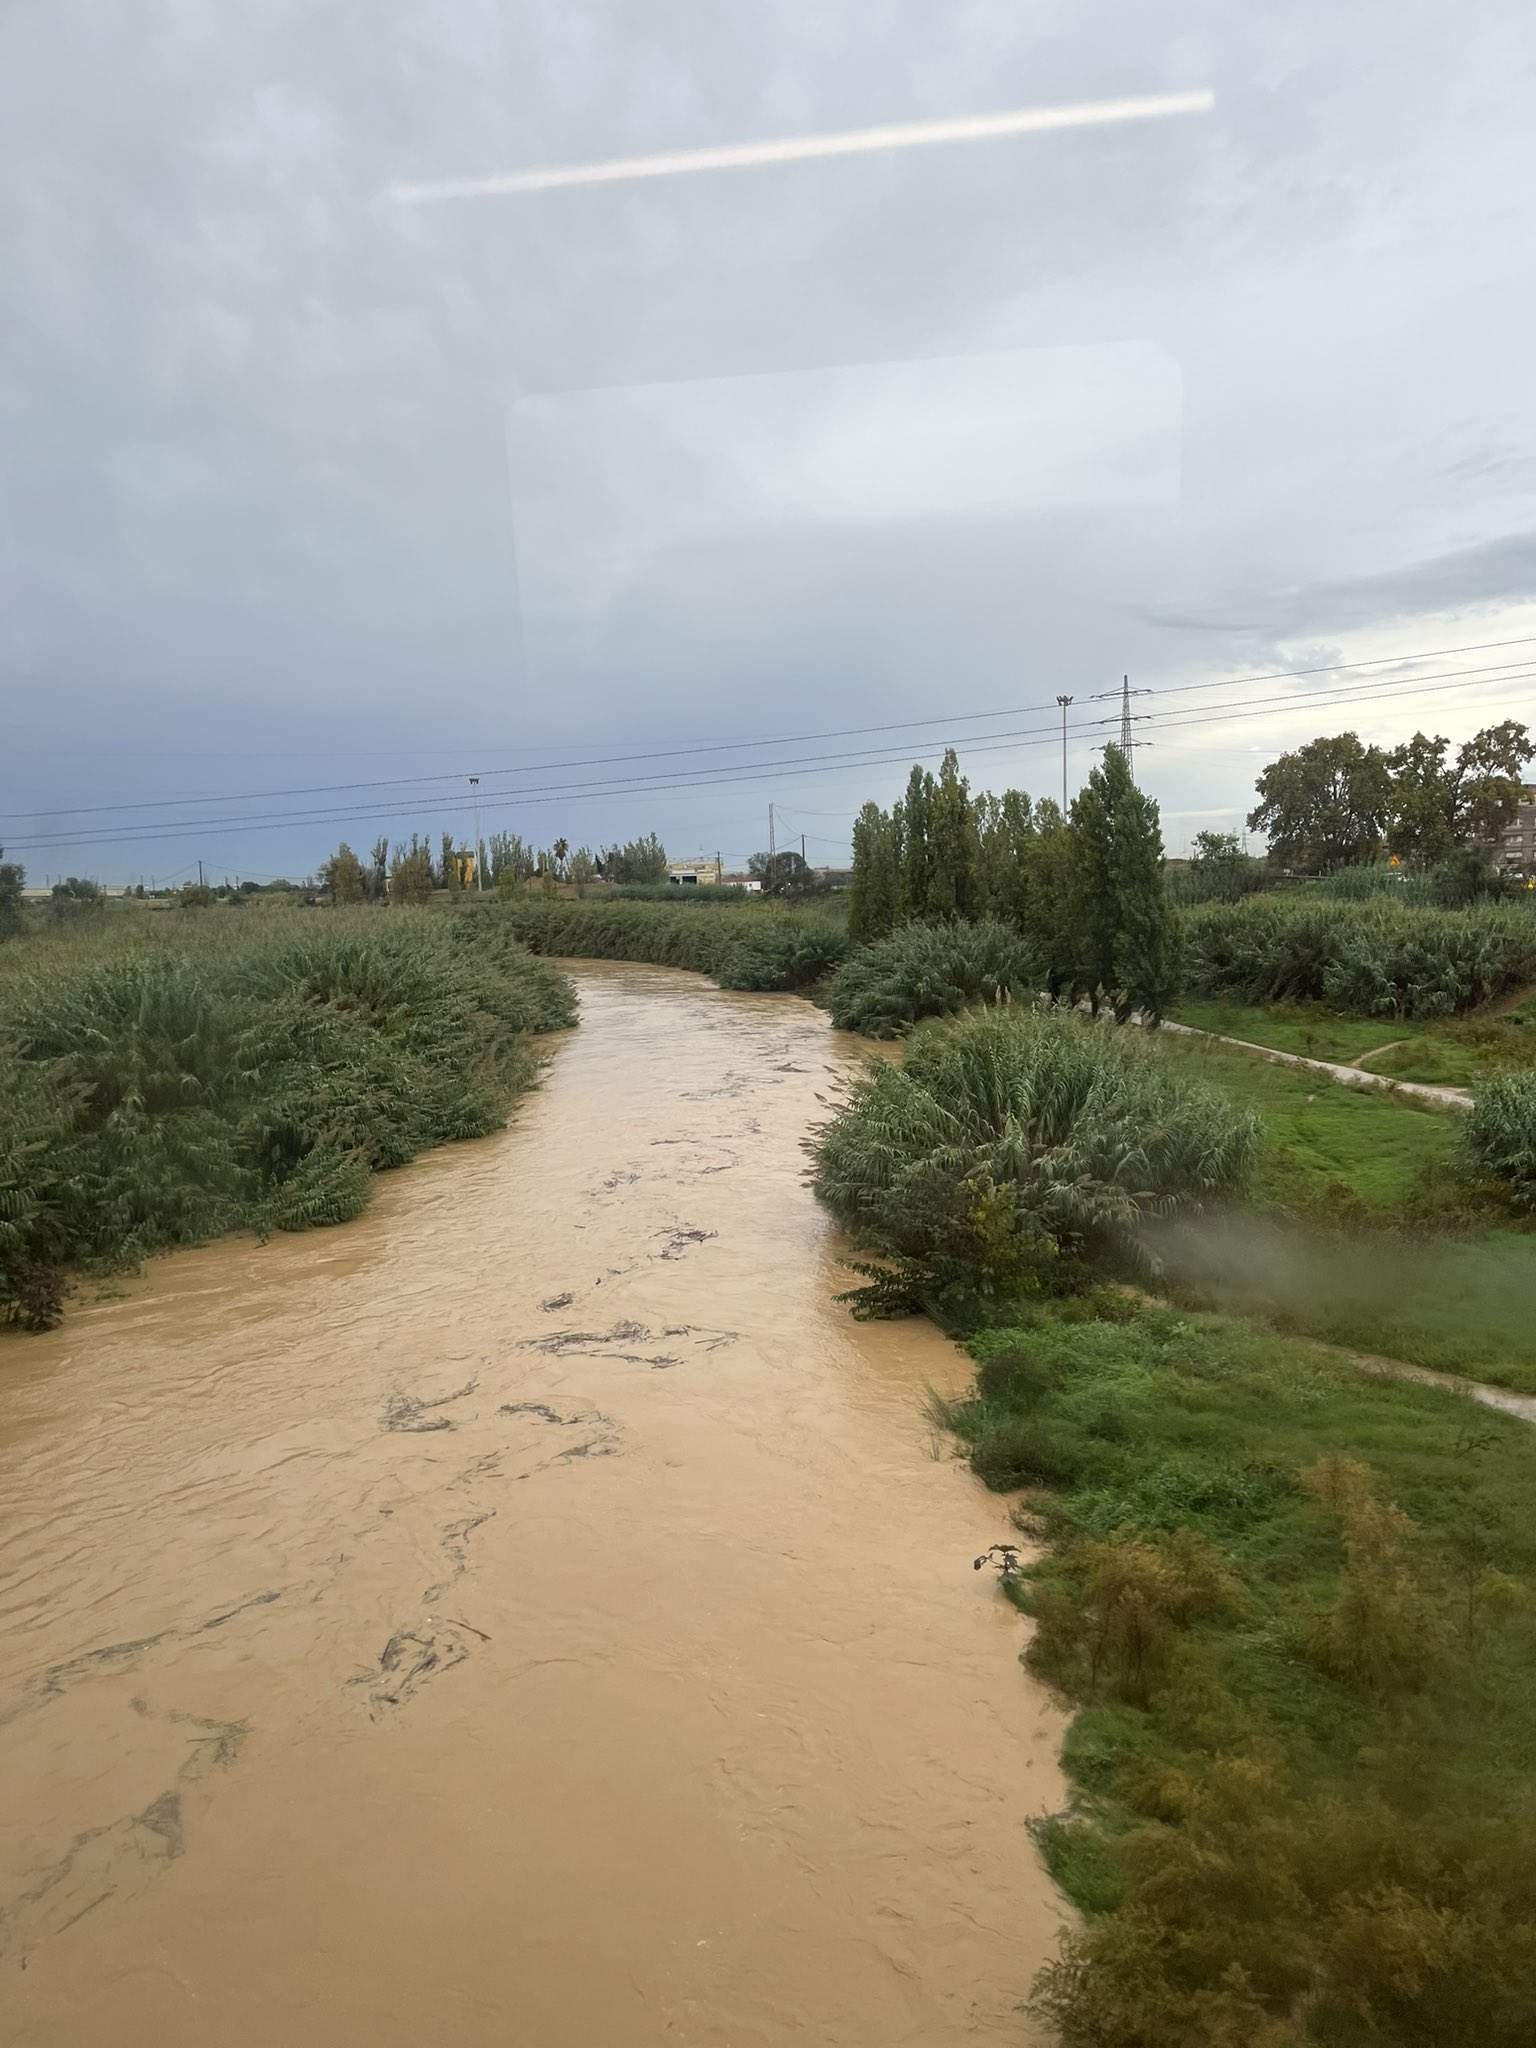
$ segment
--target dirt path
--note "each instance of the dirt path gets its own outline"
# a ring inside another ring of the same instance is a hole
[[[966,1384],[964,1359],[925,1321],[858,1325],[831,1298],[846,1277],[804,1181],[800,1142],[834,1068],[862,1054],[806,1002],[723,993],[666,969],[579,963],[583,1021],[505,1136],[437,1152],[387,1179],[367,1217],[340,1229],[161,1258],[117,1300],[80,1306],[58,1333],[5,1344],[0,1434],[0,1727],[8,1823],[0,1847],[0,2040],[32,2048],[688,2048],[942,2048],[1037,2039],[1017,2010],[1065,1915],[1026,1832],[1030,1816],[1061,1807],[1060,1712],[1018,1666],[1019,1619],[971,1557],[1011,1532],[1006,1510],[929,1437],[921,1392]]]
[[[1445,1108],[1465,1109],[1471,1107],[1472,1097],[1470,1091],[1456,1087],[1401,1081],[1367,1072],[1354,1065],[1321,1060],[1264,1046],[1164,1019],[1158,1028],[1164,1031],[1192,1036],[1235,1047],[1261,1056],[1271,1062],[1312,1071],[1349,1086],[1389,1090]]]
[[[1353,1061],[1343,1063],[1355,1069],[1363,1068],[1366,1061],[1375,1059],[1412,1041],[1400,1039],[1383,1044],[1358,1055]]]

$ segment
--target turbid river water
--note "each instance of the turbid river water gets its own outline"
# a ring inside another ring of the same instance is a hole
[[[1017,1663],[1021,1624],[971,1558],[1009,1525],[922,1418],[923,1384],[963,1385],[963,1360],[923,1322],[857,1326],[831,1298],[843,1281],[832,1236],[802,1183],[801,1142],[832,1069],[858,1056],[803,1002],[727,994],[664,969],[578,965],[583,1020],[504,1136],[435,1154],[384,1181],[362,1222],[262,1246],[243,1239],[157,1261],[114,1300],[78,1303],[61,1331],[0,1348],[0,1731],[6,1822],[0,1853],[0,2031],[31,2048],[480,2048],[922,2047],[1038,2039],[1017,2008],[1062,1919],[1025,1824],[1062,1804],[1058,1715]]]

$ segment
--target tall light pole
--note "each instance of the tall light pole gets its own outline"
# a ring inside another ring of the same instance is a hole
[[[480,777],[471,774],[468,778],[469,785],[475,792],[475,835],[476,841],[474,862],[477,893],[483,893],[483,870],[480,803],[478,791]]]
[[[1067,714],[1068,708],[1074,700],[1072,696],[1059,694],[1056,700],[1062,711],[1062,807],[1064,817],[1068,808],[1068,767]]]

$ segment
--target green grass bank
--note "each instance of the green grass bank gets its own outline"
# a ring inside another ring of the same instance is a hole
[[[1041,1562],[1005,1586],[1035,1624],[1027,1661],[1079,1705],[1064,1753],[1077,1790],[1072,1811],[1041,1823],[1044,1854],[1086,1920],[1036,1991],[1065,2048],[1447,2048],[1520,2048],[1536,2035],[1536,1531],[1536,1430],[1434,1389],[1367,1378],[1330,1352],[1238,1322],[1100,1296],[1062,1304],[975,1339],[976,1393],[942,1410],[987,1485],[1021,1492],[1015,1519],[1049,1546]]]

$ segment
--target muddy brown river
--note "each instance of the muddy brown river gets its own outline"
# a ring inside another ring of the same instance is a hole
[[[1025,1824],[1063,1803],[1057,1712],[1017,1663],[1021,1624],[971,1558],[1009,1525],[922,1416],[923,1386],[962,1386],[964,1361],[925,1323],[856,1325],[832,1297],[845,1282],[831,1232],[802,1183],[801,1143],[829,1074],[858,1055],[808,1003],[725,993],[665,969],[576,964],[583,1017],[503,1136],[441,1151],[386,1179],[360,1223],[263,1245],[240,1239],[156,1261],[111,1300],[82,1299],[56,1334],[0,1345],[0,1733],[6,1821],[0,1855],[0,2037],[40,2048],[480,2048],[932,2047],[1041,2038],[1018,2008],[1063,1919]]]

